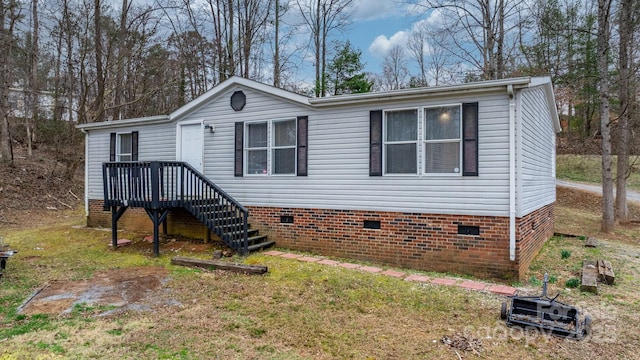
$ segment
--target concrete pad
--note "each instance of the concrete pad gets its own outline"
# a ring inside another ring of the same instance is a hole
[[[340,263],[339,266],[349,269],[357,269],[361,267],[360,265],[351,263]]]
[[[496,294],[510,296],[515,295],[516,291],[516,289],[512,287],[508,286],[500,285],[492,285],[488,288],[488,292],[489,291]]]
[[[406,273],[392,270],[385,270],[387,271],[382,272],[382,274],[393,277],[398,278],[404,278],[406,275]]]
[[[299,258],[298,259],[298,260],[308,262],[317,262],[321,259],[313,257],[304,256]]]
[[[284,254],[286,253],[274,250],[270,250],[262,253],[264,255],[275,256],[279,256]]]
[[[431,282],[432,284],[441,285],[455,285],[457,281],[453,279],[439,278],[434,278],[436,279],[432,279]]]
[[[340,264],[340,262],[332,260],[327,259],[323,259],[318,262],[318,264],[328,265],[332,266],[336,266]]]
[[[472,281],[464,281],[461,283],[456,285],[462,288],[473,290],[482,290],[486,288],[488,284]]]
[[[129,245],[133,242],[131,240],[125,239],[118,239],[117,242],[117,247],[120,247]],[[110,240],[109,245],[110,246],[112,246],[112,242]]]
[[[367,272],[374,273],[378,273],[382,271],[382,269],[380,268],[367,266],[363,266],[358,269]]]
[[[408,276],[404,279],[407,281],[408,281],[429,282],[431,279],[430,277],[422,275],[413,274]]]

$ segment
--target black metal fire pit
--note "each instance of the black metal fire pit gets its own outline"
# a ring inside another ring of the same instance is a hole
[[[501,312],[501,318],[506,321],[507,326],[514,326],[531,327],[539,329],[547,333],[577,340],[581,340],[590,333],[591,319],[588,315],[580,316],[580,310],[573,306],[562,303],[556,300],[559,294],[551,298],[547,296],[548,275],[545,273],[544,278],[543,288],[541,296],[512,296],[510,306],[505,302],[502,303]]]

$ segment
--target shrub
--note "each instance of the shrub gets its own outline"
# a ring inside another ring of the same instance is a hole
[[[565,286],[569,288],[575,288],[579,286],[580,284],[580,280],[576,278],[571,278],[573,279],[570,279],[565,282]]]
[[[565,249],[561,250],[561,259],[566,259],[570,257],[571,255],[571,251],[567,250],[563,250]]]

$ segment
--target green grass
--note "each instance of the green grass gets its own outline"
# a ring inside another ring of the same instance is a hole
[[[601,164],[601,157],[594,155],[557,155],[556,160],[556,175],[558,179],[567,180],[595,184],[600,184],[602,179]],[[630,176],[627,181],[628,188],[633,190],[640,191],[640,159],[637,155],[630,158],[630,163],[635,163]],[[615,177],[615,162],[617,157],[614,156],[614,164],[613,169]]]
[[[571,255],[571,251],[564,249],[562,249],[561,252],[561,259],[568,259]]]
[[[555,237],[547,242],[522,282],[523,294],[539,294],[544,272],[549,274],[549,294],[561,293],[560,300],[593,311],[595,323],[615,327],[619,341],[611,343],[585,342],[564,342],[558,347],[541,337],[526,337],[499,319],[500,304],[508,298],[488,293],[466,290],[453,286],[438,286],[346,269],[258,254],[232,260],[268,266],[268,273],[260,276],[192,269],[169,264],[172,257],[183,253],[164,252],[157,258],[143,251],[151,248],[132,246],[115,251],[108,249],[109,233],[83,228],[75,229],[64,223],[45,228],[7,231],[8,242],[20,246],[18,255],[10,262],[6,277],[0,285],[0,359],[33,358],[111,359],[115,358],[184,359],[218,358],[229,359],[437,359],[443,358],[490,359],[508,356],[526,359],[561,358],[587,358],[594,353],[613,358],[629,358],[640,344],[635,336],[640,318],[640,268],[636,265],[638,247],[621,247],[603,238],[603,247],[596,250],[585,249],[582,239]],[[164,302],[148,311],[113,312],[107,316],[97,316],[110,307],[85,303],[77,304],[70,314],[25,316],[16,313],[16,308],[34,291],[47,282],[88,279],[95,273],[141,266],[160,266],[169,270],[166,282],[154,297],[174,300],[169,306]],[[591,257],[611,259],[619,275],[614,286],[603,286],[598,297],[569,288],[577,279],[583,259]],[[443,336],[467,334],[483,342],[482,354],[451,349],[442,343]],[[571,257],[558,262],[562,250],[571,251]],[[610,307],[597,312],[604,302]],[[602,314],[616,316],[612,319],[603,318]],[[204,258],[211,254],[194,254]]]
[[[576,287],[580,286],[580,280],[577,278],[570,278],[572,279],[568,279],[565,283],[565,286],[569,288],[578,288]]]

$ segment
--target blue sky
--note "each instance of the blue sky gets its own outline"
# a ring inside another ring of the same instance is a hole
[[[387,0],[354,0],[350,18],[351,23],[342,34],[334,34],[334,39],[349,40],[354,47],[362,51],[362,60],[365,65],[365,72],[382,73],[381,65],[389,49],[395,45],[406,46],[406,42],[417,21],[425,21],[426,15],[417,12],[411,13],[410,6],[399,1]],[[311,60],[303,63],[298,75],[303,72],[304,81],[312,82],[313,74],[313,64]],[[408,61],[410,70],[414,68],[412,61]],[[333,55],[328,55],[329,61]]]

